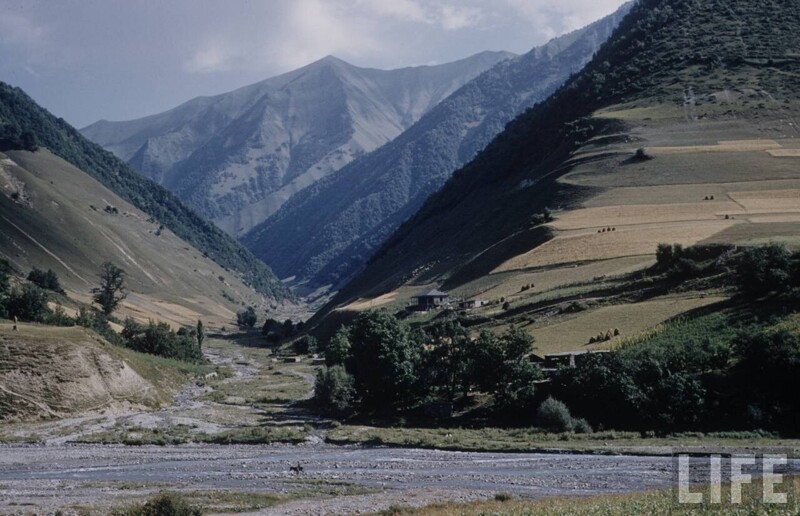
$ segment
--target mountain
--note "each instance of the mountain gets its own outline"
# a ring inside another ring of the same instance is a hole
[[[99,285],[98,275],[104,262],[111,261],[127,271],[126,283],[130,292],[118,317],[133,316],[145,323],[148,319],[167,321],[175,325],[194,325],[198,318],[215,327],[230,325],[242,303],[259,306],[262,298],[231,271],[225,269],[183,240],[151,216],[126,201],[92,177],[46,149],[33,152],[18,150],[0,154],[0,258],[8,260],[21,277],[34,268],[55,271],[70,299],[90,303],[90,289]]]
[[[332,285],[339,286],[359,271],[370,256],[401,223],[417,211],[428,196],[440,188],[451,174],[490,142],[510,120],[527,108],[546,98],[572,74],[580,70],[627,12],[631,5],[625,5],[617,12],[583,29],[556,39],[521,56],[502,62],[470,82],[443,101],[394,141],[359,159],[296,195],[277,213],[242,238],[244,244],[273,267],[280,277],[294,276],[312,286]]]
[[[487,148],[460,170],[388,239],[361,274],[348,284],[320,315],[347,308],[359,298],[359,306],[403,306],[420,285],[435,285],[463,298],[511,292],[544,300],[552,285],[581,281],[600,282],[654,262],[655,247],[662,242],[748,244],[767,241],[797,242],[800,229],[800,177],[797,115],[800,110],[800,13],[795,2],[732,0],[724,3],[687,0],[639,0],[586,67],[547,99],[514,120]]]
[[[396,137],[447,96],[480,73],[512,55],[504,52],[484,52],[462,60],[438,66],[424,66],[387,71],[356,67],[331,56],[294,71],[221,95],[197,98],[169,111],[137,120],[122,122],[101,121],[82,129],[83,134],[127,161],[140,172],[163,185],[200,212],[206,214],[231,235],[241,235],[276,211],[291,196],[365,153],[377,148]]]
[[[210,258],[259,292],[277,300],[290,299],[294,296],[272,273],[267,267],[233,239],[183,204],[176,196],[135,172],[132,168],[98,145],[91,142],[63,120],[54,116],[39,106],[21,90],[0,82],[0,150],[21,148],[4,140],[3,135],[25,135],[30,143],[45,147],[50,151],[97,181],[109,190],[144,213],[156,223],[162,224],[179,238],[197,249],[201,254]],[[96,203],[101,209],[106,207],[102,198],[97,198]]]

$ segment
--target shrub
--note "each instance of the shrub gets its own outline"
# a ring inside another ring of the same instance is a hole
[[[351,345],[349,338],[349,333],[347,328],[343,326],[337,331],[331,339],[325,351],[326,366],[345,365],[346,362],[350,355]]]
[[[62,294],[66,293],[61,286],[57,274],[51,269],[45,271],[35,268],[28,275],[27,280],[41,288],[47,290]]]
[[[200,516],[203,514],[200,509],[189,504],[181,494],[171,493],[161,493],[143,505],[133,507],[120,511],[112,512],[117,516]]]
[[[43,322],[50,312],[48,306],[49,297],[45,291],[34,285],[28,283],[21,287],[13,288],[10,293],[6,301],[6,307],[9,317],[18,317],[21,321],[39,322]]]
[[[580,434],[588,434],[593,432],[592,428],[586,419],[580,418],[576,418],[573,422],[573,432]]]
[[[316,338],[310,335],[306,335],[297,340],[293,344],[293,350],[298,354],[311,354],[316,353],[318,347]]]
[[[237,312],[237,323],[240,328],[245,329],[253,328],[257,321],[257,317],[256,312],[254,307],[250,306],[243,310]]]
[[[314,401],[321,411],[336,416],[345,416],[352,413],[355,399],[355,394],[353,377],[347,373],[342,366],[335,365],[331,367],[325,367],[319,370],[316,377]]]
[[[537,409],[537,424],[541,427],[553,432],[567,432],[573,429],[573,421],[569,410],[566,404],[549,396]]]
[[[169,358],[196,362],[202,360],[202,353],[193,335],[186,331],[177,333],[171,330],[168,324],[151,322],[146,326],[141,326],[129,318],[125,323],[122,333],[126,346],[137,351]]]

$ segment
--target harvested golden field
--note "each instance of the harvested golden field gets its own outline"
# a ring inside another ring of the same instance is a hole
[[[352,311],[362,311],[382,307],[395,301],[398,292],[390,292],[372,299],[359,299],[341,308],[341,310]]]
[[[749,181],[730,183],[703,183],[674,185],[617,187],[605,190],[582,203],[584,208],[626,205],[652,205],[686,203],[708,203],[703,198],[714,195],[716,202],[726,200],[728,194],[738,192],[800,190],[800,180],[792,179],[779,180]]]
[[[767,151],[774,150],[782,148],[780,144],[774,140],[763,139],[765,140],[737,140],[721,141],[716,145],[659,146],[653,147],[647,147],[647,153],[654,155],[696,153],[721,152],[744,152]]]
[[[590,282],[597,279],[621,275],[644,269],[653,265],[655,259],[645,256],[634,256],[605,260],[601,260],[577,266],[561,267],[532,272],[507,272],[488,275],[465,285],[455,290],[452,294],[465,297],[478,297],[491,300],[504,297],[513,299],[516,294],[520,294],[522,286],[535,285],[532,289],[525,291],[524,295],[552,290],[569,284]]]
[[[763,213],[769,213],[800,212],[800,189],[784,189],[782,190],[769,190],[753,191],[733,192],[729,194],[731,198],[750,212]]]
[[[775,215],[767,215],[748,217],[748,219],[751,223],[760,224],[787,223],[800,223],[800,214],[777,214]]]
[[[586,228],[609,227],[629,225],[684,221],[715,220],[727,214],[741,214],[745,212],[736,202],[719,200],[693,203],[659,204],[624,205],[577,209],[558,214],[551,226],[559,230],[568,230]]]
[[[687,246],[709,238],[718,233],[736,224],[736,220],[720,220],[691,223],[682,223],[635,227],[619,228],[615,232],[598,233],[594,231],[559,236],[528,252],[512,258],[499,266],[494,272],[499,272],[547,266],[556,264],[609,259],[627,256],[652,255],[659,243],[667,242],[676,243]]]
[[[622,339],[632,337],[655,327],[661,323],[688,311],[723,301],[724,297],[712,296],[698,297],[673,297],[656,299],[633,304],[615,305],[603,307],[595,310],[580,313],[562,322],[543,327],[528,330],[536,339],[537,354],[609,349]],[[620,329],[620,336],[610,341],[592,345],[588,344],[590,338],[612,329]]]
[[[800,149],[787,149],[776,149],[768,150],[767,152],[774,157],[800,157]]]

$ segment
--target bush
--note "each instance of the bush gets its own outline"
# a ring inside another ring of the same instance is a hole
[[[571,431],[573,428],[573,421],[569,410],[566,404],[551,397],[549,397],[538,407],[536,417],[538,426],[552,432],[558,433]]]
[[[351,346],[348,329],[343,326],[336,332],[329,342],[325,350],[325,356],[326,364],[328,367],[336,365],[345,365],[345,364],[350,356]]]
[[[594,433],[592,428],[586,419],[581,418],[577,418],[573,420],[573,432],[580,434],[585,434]]]
[[[202,353],[194,336],[187,332],[173,332],[167,323],[156,323],[152,321],[146,326],[140,325],[130,318],[125,321],[122,334],[126,346],[137,351],[155,355],[187,361],[197,362],[202,360]]]
[[[35,268],[28,275],[27,280],[41,288],[47,290],[62,294],[66,293],[61,286],[57,274],[51,269],[45,271]]]
[[[321,411],[336,416],[345,416],[352,413],[355,399],[355,394],[353,377],[347,373],[343,367],[338,365],[330,367],[325,367],[319,370],[316,377],[314,401]]]
[[[785,246],[776,244],[748,248],[743,251],[736,262],[735,278],[738,287],[743,294],[755,297],[788,290],[791,286],[792,264],[792,255]]]
[[[253,328],[257,321],[257,317],[256,312],[254,307],[250,306],[243,310],[237,312],[237,323],[240,328],[245,329]]]
[[[293,349],[295,353],[300,354],[311,354],[316,353],[318,347],[316,338],[310,335],[306,335],[297,340],[293,344]]]
[[[122,511],[116,511],[112,513],[117,516],[200,516],[203,514],[200,509],[189,504],[181,494],[171,493],[161,493],[143,505],[141,506],[135,506]]]
[[[49,296],[45,291],[32,284],[25,284],[21,287],[12,289],[6,301],[6,308],[10,318],[17,317],[22,321],[37,322],[43,322],[50,312],[48,305]]]

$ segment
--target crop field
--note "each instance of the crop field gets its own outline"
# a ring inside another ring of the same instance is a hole
[[[559,230],[569,230],[585,228],[596,228],[683,221],[716,220],[722,218],[727,214],[744,214],[745,210],[738,203],[731,201],[721,200],[696,203],[621,205],[572,210],[558,216],[552,227]],[[800,211],[800,198],[795,198],[793,211]]]
[[[679,243],[686,246],[705,240],[737,223],[730,220],[693,222],[617,228],[614,232],[579,231],[559,236],[524,254],[515,257],[502,264],[495,272],[515,270],[559,264],[596,260],[603,260],[627,256],[652,255],[658,244],[664,242]]]
[[[655,299],[633,304],[612,305],[576,314],[561,322],[538,328],[532,327],[526,328],[536,339],[537,354],[609,349],[622,340],[639,334],[685,312],[720,302],[727,298],[716,296],[700,296],[694,295],[689,297],[671,297]],[[619,337],[602,343],[589,345],[589,339],[594,336],[617,328],[620,332]]]
[[[570,284],[600,281],[606,278],[623,275],[644,269],[652,265],[655,261],[650,257],[635,256],[606,260],[599,260],[584,264],[550,268],[533,271],[514,271],[494,273],[464,285],[455,290],[453,294],[466,297],[477,297],[489,300],[498,299],[502,297],[513,299],[524,295],[529,296],[535,293],[547,292]],[[530,289],[522,293],[522,286],[533,285]]]

